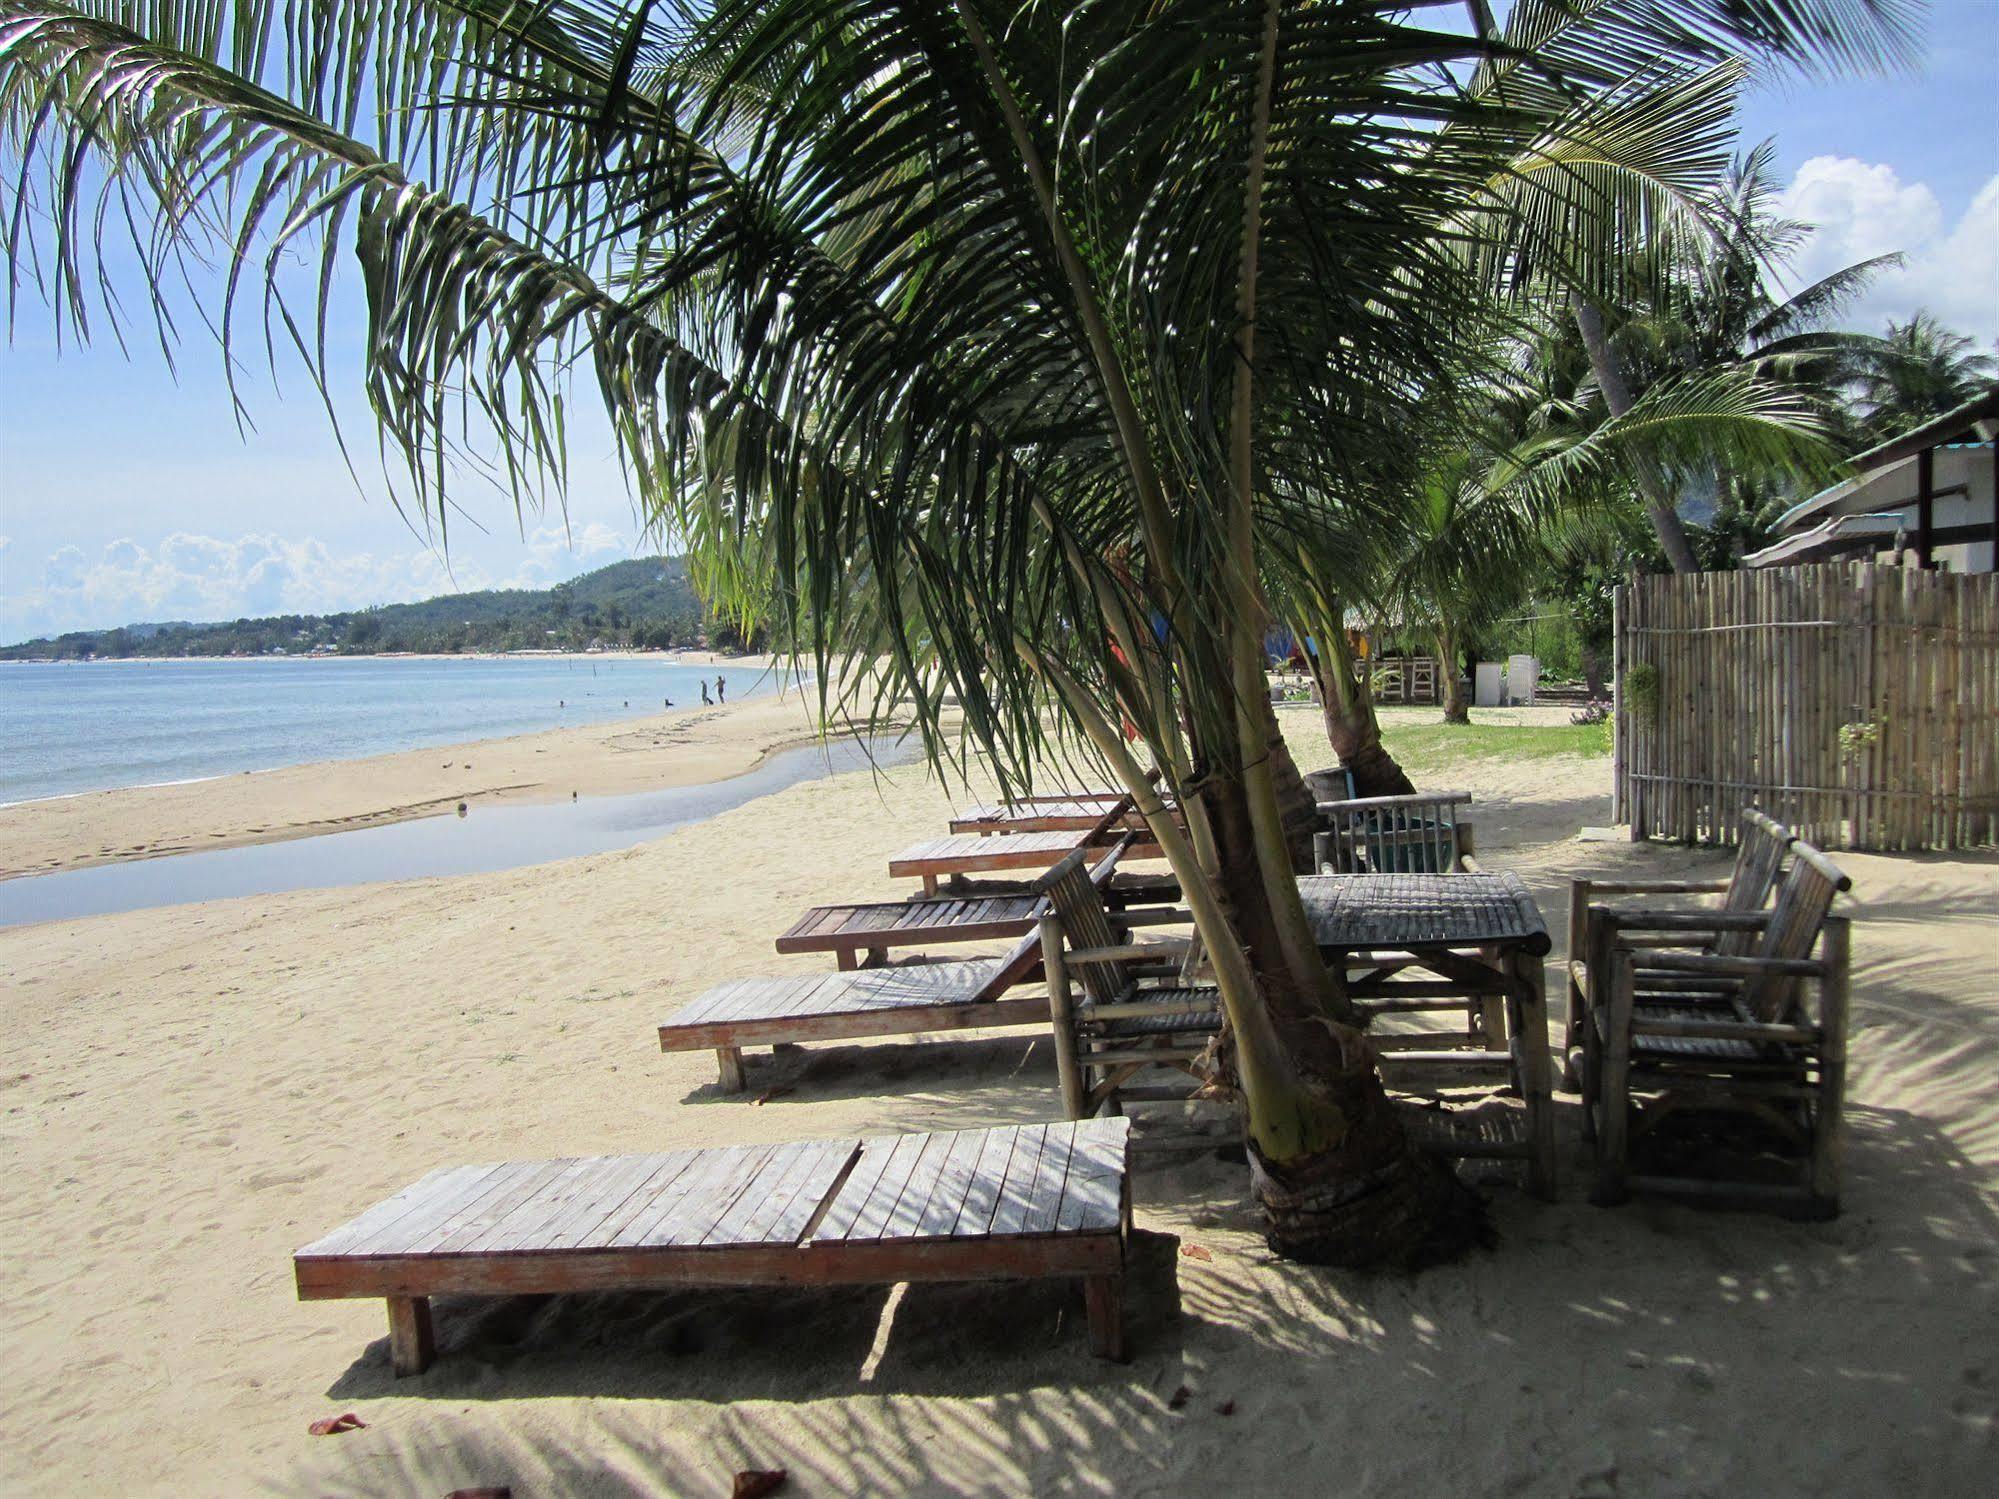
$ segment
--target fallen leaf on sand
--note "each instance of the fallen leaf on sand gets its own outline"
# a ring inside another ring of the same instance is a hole
[[[453,1490],[445,1499],[512,1499],[510,1486],[481,1486]]]
[[[1191,1392],[1188,1387],[1182,1385],[1177,1388],[1167,1402],[1170,1410],[1178,1410],[1184,1407],[1191,1397]]]
[[[1216,1413],[1223,1416],[1231,1416],[1234,1412],[1237,1404],[1230,1398],[1221,1402],[1215,1406]]]
[[[759,1106],[773,1099],[788,1095],[796,1090],[790,1086],[779,1086],[764,1091],[750,1101],[752,1106]]]
[[[348,1412],[335,1417],[318,1419],[310,1423],[308,1430],[311,1435],[320,1436],[338,1434],[352,1430],[365,1429],[366,1423],[354,1413]]]
[[[1212,1261],[1212,1252],[1202,1245],[1191,1243],[1183,1243],[1180,1249],[1181,1256],[1190,1259],[1205,1262]]]
[[[771,1470],[753,1470],[739,1471],[734,1475],[732,1499],[759,1499],[776,1492],[785,1485],[788,1475],[787,1469]]]

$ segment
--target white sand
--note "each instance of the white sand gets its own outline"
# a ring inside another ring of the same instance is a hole
[[[1136,1141],[1138,1225],[1129,1366],[1089,1358],[1073,1294],[1062,1287],[916,1287],[894,1300],[884,1290],[640,1295],[439,1304],[440,1362],[417,1381],[391,1378],[379,1302],[296,1303],[289,1251],[439,1163],[1035,1120],[1057,1112],[1046,1041],[1024,1035],[819,1047],[751,1060],[761,1106],[716,1095],[710,1057],[656,1052],[653,1023],[719,977],[817,965],[774,957],[769,940],[813,901],[904,893],[882,873],[894,848],[939,830],[950,802],[912,768],[881,795],[866,774],[800,785],[629,851],[509,873],[243,900],[0,932],[0,1138],[8,1161],[0,1238],[0,1492],[441,1494],[464,1484],[511,1484],[515,1495],[725,1495],[736,1467],[787,1467],[793,1494],[1990,1494],[1999,1461],[1999,865],[1988,858],[1845,858],[1860,889],[1848,1213],[1819,1226],[1642,1201],[1612,1212],[1589,1207],[1568,1099],[1562,1199],[1542,1206],[1501,1175],[1489,1182],[1500,1248],[1409,1280],[1324,1273],[1273,1261],[1257,1237],[1242,1169],[1215,1157],[1229,1130],[1211,1111],[1143,1110]],[[1557,925],[1566,875],[1586,870],[1717,871],[1726,855],[1574,841],[1578,826],[1609,821],[1602,761],[1468,767],[1487,863],[1521,870]],[[125,843],[243,826],[232,798],[192,787],[154,816],[140,796],[107,813]],[[315,820],[359,803],[315,800],[345,772],[298,781],[296,817]],[[368,1430],[314,1439],[307,1422],[349,1409]]]

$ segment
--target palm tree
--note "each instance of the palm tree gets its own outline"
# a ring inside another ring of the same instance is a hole
[[[1931,314],[1919,310],[1905,323],[1890,322],[1877,350],[1860,364],[1855,384],[1869,443],[1879,443],[1957,408],[1980,392],[1999,374],[1999,359],[1978,350],[1974,339],[1950,330]]]
[[[1676,234],[1643,248],[1626,306],[1615,309],[1618,327],[1607,326],[1603,310],[1582,300],[1575,305],[1576,328],[1608,414],[1620,417],[1655,380],[1679,374],[1739,368],[1794,386],[1832,411],[1835,393],[1852,361],[1869,355],[1878,342],[1863,335],[1829,330],[1825,323],[1860,294],[1879,272],[1900,263],[1900,255],[1881,255],[1837,270],[1792,294],[1777,285],[1812,228],[1778,214],[1773,143],[1765,140],[1736,164],[1710,196],[1701,220],[1706,232]],[[1682,478],[1641,462],[1633,476],[1661,549],[1674,571],[1697,571],[1702,561],[1679,511],[1678,490]]]
[[[439,515],[453,452],[494,452],[517,495],[560,472],[559,365],[586,354],[644,504],[686,536],[709,593],[747,617],[773,579],[772,624],[819,667],[822,712],[866,718],[908,702],[940,771],[980,759],[1012,792],[1055,743],[1093,757],[1138,795],[1209,948],[1228,1021],[1220,1065],[1240,1101],[1253,1178],[1279,1252],[1356,1264],[1405,1259],[1464,1217],[1453,1177],[1414,1152],[1388,1105],[1348,1000],[1316,954],[1288,858],[1262,658],[1268,583],[1393,526],[1420,405],[1448,401],[1449,351],[1483,332],[1494,298],[1568,278],[1639,215],[1668,211],[1717,172],[1740,47],[1837,60],[1882,48],[1884,0],[1521,0],[1499,36],[1427,29],[1397,0],[1196,0],[1156,7],[896,1],[415,0],[365,13],[299,3],[217,9],[0,0],[0,117],[24,160],[9,231],[17,277],[40,226],[58,316],[82,324],[93,234],[130,211],[155,307],[180,253],[217,228],[231,259],[217,322],[227,343],[243,275],[281,285],[288,253],[315,243],[326,273],[351,242],[369,292],[369,398],[422,506]],[[277,300],[266,325],[324,371],[324,326]],[[1183,833],[1145,777],[1149,757],[1190,815]]]

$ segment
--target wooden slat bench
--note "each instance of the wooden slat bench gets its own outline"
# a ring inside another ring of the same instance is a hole
[[[1126,1119],[1109,1119],[861,1139],[848,1138],[635,1155],[460,1166],[435,1171],[294,1254],[300,1300],[383,1297],[388,1304],[393,1364],[399,1376],[421,1373],[435,1357],[429,1297],[453,1293],[501,1295],[718,1286],[862,1284],[1077,1276],[1083,1278],[1093,1352],[1123,1358],[1122,1275],[1129,1214]]]

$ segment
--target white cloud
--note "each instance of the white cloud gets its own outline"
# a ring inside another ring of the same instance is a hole
[[[1849,325],[1876,330],[1889,319],[1904,320],[1921,308],[1989,346],[1999,337],[1999,175],[1989,179],[1954,225],[1932,189],[1922,182],[1904,182],[1892,166],[1845,157],[1819,156],[1805,161],[1779,203],[1784,214],[1818,226],[1797,258],[1791,279],[1795,290],[1855,261],[1889,253],[1902,253],[1906,264],[1883,272],[1846,315]]]
[[[157,620],[212,621],[281,613],[325,613],[493,587],[541,588],[631,553],[631,546],[618,531],[593,521],[568,533],[560,526],[543,526],[523,537],[514,573],[498,578],[476,562],[449,563],[433,549],[421,546],[400,553],[336,553],[318,538],[291,539],[258,532],[229,539],[185,532],[170,533],[149,546],[129,536],[102,545],[94,559],[79,545],[60,545],[40,558],[39,568],[0,538],[8,573],[0,592],[0,641]]]

